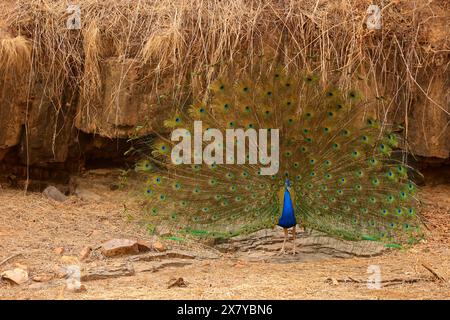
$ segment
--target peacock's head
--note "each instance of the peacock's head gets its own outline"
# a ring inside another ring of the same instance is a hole
[[[291,187],[291,184],[289,179],[286,179],[285,182],[285,186],[287,187]]]

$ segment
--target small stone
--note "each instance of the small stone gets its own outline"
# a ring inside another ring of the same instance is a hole
[[[63,254],[65,250],[64,247],[58,247],[54,249],[54,253],[58,254],[56,255],[61,255]]]
[[[159,252],[163,252],[167,250],[164,244],[158,241],[157,241],[152,244],[153,249]]]
[[[151,251],[153,247],[151,243],[148,242],[143,240],[139,240],[137,241],[139,252],[146,252]]]
[[[53,186],[49,186],[43,191],[43,195],[50,199],[52,199],[59,202],[64,202],[67,198],[64,194],[60,192],[57,188]]]
[[[53,275],[51,274],[38,274],[32,277],[32,279],[33,281],[38,282],[47,282],[53,279]]]
[[[19,268],[15,268],[15,269],[4,271],[1,275],[2,278],[10,281],[16,284],[20,285],[24,283],[28,282],[29,276],[28,278],[28,273],[26,270]]]
[[[56,277],[60,279],[64,278],[68,275],[68,271],[67,268],[59,266],[55,266],[53,269],[54,272]]]
[[[128,254],[134,254],[139,253],[139,249],[137,241],[135,241],[127,239],[112,239],[103,244],[101,248],[101,252],[107,257],[109,257]]]
[[[82,261],[83,261],[89,258],[92,250],[92,248],[88,246],[87,246],[85,247],[81,250],[81,251],[79,255],[79,260]]]
[[[169,281],[168,289],[175,287],[187,287],[187,285],[183,278],[179,277],[181,278],[174,278]]]

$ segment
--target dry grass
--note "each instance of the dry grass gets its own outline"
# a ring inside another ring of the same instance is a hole
[[[2,40],[0,48],[2,68],[7,68],[11,65],[21,66],[29,60],[30,43],[33,56],[32,76],[44,83],[44,95],[51,101],[59,101],[64,87],[70,86],[78,90],[87,101],[98,96],[101,88],[101,62],[111,56],[127,59],[135,59],[141,71],[140,81],[142,86],[157,93],[163,79],[170,79],[170,94],[175,102],[175,107],[180,108],[187,102],[185,94],[186,86],[197,96],[201,96],[213,78],[224,72],[236,72],[252,64],[255,58],[262,55],[270,56],[290,68],[303,68],[320,73],[324,81],[333,79],[347,87],[357,78],[361,80],[360,86],[372,92],[366,92],[378,111],[393,118],[404,117],[404,123],[408,131],[408,110],[416,93],[427,95],[427,84],[419,80],[432,64],[443,63],[446,69],[448,65],[449,40],[445,35],[431,35],[431,44],[428,23],[449,17],[437,15],[448,11],[449,1],[386,1],[382,10],[384,27],[379,31],[372,31],[365,28],[366,10],[371,1],[355,0],[340,1],[256,0],[213,1],[194,0],[159,1],[141,0],[132,3],[127,0],[79,0],[82,14],[82,30],[66,30],[67,1],[58,0],[6,1],[0,17],[16,38]],[[435,102],[434,106],[447,112],[444,107]]]
[[[27,40],[22,36],[18,36],[13,38],[7,37],[0,39],[0,72],[5,75],[22,74],[28,70],[30,66],[31,56],[31,47],[28,40]]]

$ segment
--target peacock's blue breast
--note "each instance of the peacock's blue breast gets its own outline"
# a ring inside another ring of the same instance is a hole
[[[285,190],[283,198],[283,205],[282,214],[279,220],[278,225],[284,228],[288,228],[292,227],[296,225],[296,220],[295,218],[293,205],[291,197],[289,190],[286,187]]]

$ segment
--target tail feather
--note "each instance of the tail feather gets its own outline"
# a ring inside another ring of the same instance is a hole
[[[211,102],[197,103],[167,119],[164,124],[168,129],[187,128],[192,130],[194,121],[202,120],[204,130],[216,128],[223,132],[227,129],[280,129],[280,168],[277,174],[270,176],[261,175],[259,164],[180,164],[182,159],[171,159],[171,152],[176,143],[165,137],[155,139],[152,153],[137,167],[149,177],[145,194],[149,208],[148,213],[156,223],[169,223],[179,231],[199,236],[229,237],[273,226],[278,219],[280,204],[277,195],[286,178],[291,179],[295,194],[295,213],[298,221],[306,227],[352,240],[369,239],[400,242],[412,241],[421,237],[416,210],[416,186],[408,178],[408,168],[390,157],[402,139],[377,120],[364,117],[363,96],[356,90],[343,91],[337,88],[322,85],[317,75],[303,73],[293,75],[276,68],[266,72],[250,73],[237,80],[219,79],[211,85]],[[202,148],[206,147],[211,142],[202,142]],[[155,172],[148,173],[149,163]]]

